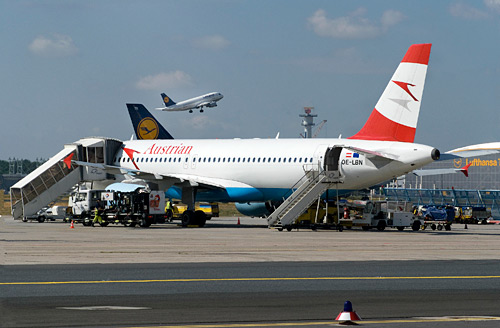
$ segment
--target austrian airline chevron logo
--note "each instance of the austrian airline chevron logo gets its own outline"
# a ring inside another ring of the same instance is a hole
[[[157,123],[152,118],[148,117],[146,117],[140,121],[137,127],[137,135],[138,135],[140,139],[155,139],[158,137],[159,131]]]
[[[418,100],[410,91],[408,86],[410,86],[414,87],[416,85],[405,82],[397,81],[391,81],[393,82],[400,87],[406,92],[408,93],[408,94],[413,100],[418,102]]]
[[[123,150],[128,156],[131,160],[131,161],[134,165],[137,170],[140,170],[136,163],[135,162],[133,158],[134,153],[140,153],[137,151],[129,148],[123,147]]]

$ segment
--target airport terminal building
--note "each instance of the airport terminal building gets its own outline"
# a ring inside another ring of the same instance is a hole
[[[500,190],[500,154],[493,154],[481,156],[434,162],[428,165],[423,169],[437,169],[460,168],[470,164],[468,177],[461,173],[451,174],[445,174],[419,177],[412,174],[407,174],[404,178],[399,180],[398,187],[413,189],[417,188],[424,189],[451,189],[484,190]]]

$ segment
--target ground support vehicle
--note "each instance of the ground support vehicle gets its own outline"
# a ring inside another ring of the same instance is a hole
[[[40,210],[35,215],[28,217],[23,218],[23,221],[26,222],[29,220],[36,220],[41,223],[47,221],[54,221],[57,219],[65,220],[65,219],[67,215],[66,210],[67,212],[67,207],[65,206],[53,206],[51,207],[44,207]]]
[[[424,222],[423,230],[429,227],[433,230],[437,230],[441,231],[443,228],[447,231],[451,231],[451,226],[454,220],[455,216],[455,211],[454,207],[448,205],[444,207],[426,206],[419,206],[418,213],[419,217],[423,218]]]
[[[180,219],[183,226],[198,226],[203,227],[208,219],[209,220],[213,217],[219,217],[219,207],[217,203],[199,203],[195,205],[194,216],[194,220],[188,216],[183,214],[187,211],[187,205],[180,203],[177,201],[172,201],[170,209],[166,209],[167,220],[171,221],[175,219]]]
[[[360,226],[364,230],[368,230],[375,228],[380,231],[384,231],[386,227],[396,228],[401,231],[408,227],[415,231],[419,231],[424,222],[413,215],[412,204],[404,201],[369,201],[355,201],[348,205],[353,226]]]
[[[97,223],[102,226],[106,226],[110,224],[120,224],[131,227],[137,226],[148,227],[152,224],[159,223],[165,223],[166,219],[165,210],[165,195],[164,191],[153,191],[149,192],[139,187],[137,190],[130,192],[114,192],[99,190],[93,190],[83,191],[79,196],[78,193],[72,201],[73,220],[81,223],[85,226],[89,226]]]
[[[337,213],[337,208],[335,202],[326,202],[322,200],[315,203],[301,215],[297,219],[293,224],[278,228],[281,232],[285,227],[287,231],[295,229],[307,229],[316,230],[320,229],[331,230],[336,230],[343,231],[344,227],[349,229],[352,226],[351,221],[338,220]]]

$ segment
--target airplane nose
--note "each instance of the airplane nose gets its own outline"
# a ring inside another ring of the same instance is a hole
[[[440,151],[438,149],[434,148],[431,153],[431,158],[434,160],[439,160],[440,156]]]

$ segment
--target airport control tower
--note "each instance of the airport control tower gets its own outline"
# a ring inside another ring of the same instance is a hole
[[[312,127],[316,125],[313,121],[315,116],[316,117],[318,116],[315,114],[311,114],[311,113],[314,108],[315,107],[304,107],[305,114],[302,114],[298,116],[303,118],[301,125],[304,126],[304,133],[303,137],[306,138],[311,138],[312,136]]]

